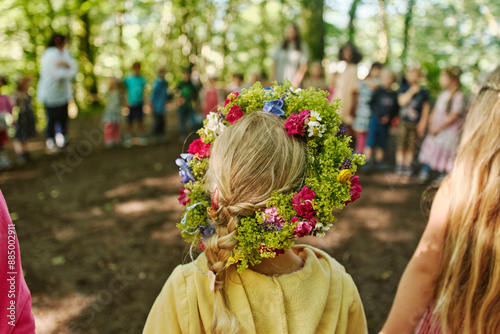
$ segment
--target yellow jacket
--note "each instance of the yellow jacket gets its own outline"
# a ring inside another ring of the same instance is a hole
[[[292,248],[305,262],[304,267],[294,273],[278,276],[267,276],[248,269],[241,274],[235,274],[228,281],[226,288],[229,310],[239,319],[240,333],[291,334],[327,333],[350,334],[367,333],[367,326],[361,301],[354,282],[341,265],[326,253],[310,246],[300,245]],[[210,333],[213,308],[213,294],[210,290],[208,277],[199,272],[192,262],[178,267],[173,271],[156,300],[149,314],[143,333],[148,334],[173,333]],[[202,253],[195,261],[199,269],[204,273],[208,272],[206,256]]]

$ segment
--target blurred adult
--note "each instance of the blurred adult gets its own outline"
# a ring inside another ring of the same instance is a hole
[[[283,84],[286,79],[290,81],[294,87],[300,87],[307,70],[308,56],[307,48],[301,41],[300,33],[298,27],[294,24],[288,24],[285,29],[285,35],[284,42],[273,51],[272,56],[274,61],[271,73],[271,81],[276,81],[280,84]]]
[[[337,76],[337,82],[335,86],[334,98],[340,98],[342,106],[340,110],[340,114],[343,122],[348,128],[348,132],[352,133],[352,126],[356,112],[359,90],[359,83],[357,75],[357,64],[361,61],[362,57],[357,48],[351,43],[347,43],[340,48],[339,53],[339,60],[344,61],[346,65],[344,71]]]
[[[71,82],[75,77],[77,73],[77,63],[66,47],[68,40],[67,36],[55,33],[50,40],[48,47],[42,56],[41,62],[40,77],[37,92],[38,99],[44,104],[47,116],[47,127],[46,131],[47,139],[46,143],[48,152],[53,153],[57,152],[62,147],[66,146],[68,142],[66,137],[68,116],[68,104],[72,95],[71,92]],[[56,130],[62,135],[61,140],[56,140]]]

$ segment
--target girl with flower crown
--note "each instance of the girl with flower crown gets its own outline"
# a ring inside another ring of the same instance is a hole
[[[203,251],[194,262],[179,266],[174,270],[154,304],[145,325],[144,333],[301,333],[367,333],[365,316],[359,295],[352,279],[340,264],[323,251],[306,245],[294,246],[294,240],[307,235],[322,236],[334,220],[332,207],[342,207],[358,198],[361,190],[355,173],[357,164],[363,164],[363,156],[352,154],[335,107],[327,101],[327,92],[296,91],[285,85],[265,90],[258,83],[241,94],[231,94],[220,112],[209,114],[198,139],[191,144],[187,153],[177,160],[185,187],[179,200],[187,212],[179,225],[186,239]]]
[[[386,334],[404,334],[409,333],[430,334],[453,333],[496,334],[500,332],[500,144],[498,138],[500,123],[500,67],[496,68],[481,89],[467,116],[453,169],[441,185],[433,201],[428,223],[420,242],[401,279],[389,317],[381,333]]]

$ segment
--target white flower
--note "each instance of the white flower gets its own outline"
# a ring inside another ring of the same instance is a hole
[[[320,118],[320,113],[313,110],[311,110],[310,113],[310,121],[314,122],[318,122],[322,120],[321,116]]]
[[[326,131],[326,127],[325,125],[315,121],[309,121],[308,126],[308,135],[309,137],[316,136],[322,137],[322,134]]]
[[[224,130],[226,126],[221,122],[220,121],[219,114],[214,112],[211,112],[207,115],[206,120],[207,118],[207,123],[205,126],[205,132],[207,135],[207,130],[211,131],[217,135],[220,135]]]
[[[292,87],[293,88],[290,88],[292,92],[292,93],[297,94],[301,94],[299,93],[303,90],[300,88],[296,88],[296,89]]]

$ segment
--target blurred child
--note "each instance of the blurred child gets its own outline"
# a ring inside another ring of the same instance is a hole
[[[380,84],[380,73],[383,67],[382,63],[375,62],[372,65],[367,77],[362,81],[360,83],[358,103],[356,114],[353,125],[353,129],[355,132],[356,142],[355,153],[363,153],[365,148],[368,135],[368,130],[371,112],[369,103],[371,99],[374,90],[377,89]]]
[[[418,67],[409,67],[405,73],[407,85],[400,90],[398,97],[398,101],[400,108],[400,115],[401,119],[399,125],[399,131],[397,143],[396,158],[396,173],[403,176],[408,177],[412,176],[413,171],[411,166],[414,158],[414,151],[417,144],[417,137],[423,137],[424,135],[430,109],[429,94],[426,90],[419,85],[418,82],[420,75],[420,71]]]
[[[205,117],[211,112],[216,112],[218,104],[224,99],[221,90],[217,88],[218,78],[215,76],[210,76],[208,82],[207,86],[202,89],[200,93],[200,100],[201,100],[203,116]]]
[[[313,87],[317,89],[327,90],[327,85],[324,79],[323,74],[323,69],[321,63],[318,61],[314,61],[310,66],[309,71],[310,75],[309,76],[304,82],[304,88],[308,88]]]
[[[109,86],[107,94],[107,102],[104,114],[103,123],[104,121],[104,136],[105,146],[109,148],[120,145],[120,127],[122,119],[121,111],[122,107],[121,81],[117,77],[113,77],[109,79]]]
[[[139,140],[139,145],[146,145],[147,141],[144,135],[143,119],[144,115],[143,108],[144,103],[145,87],[147,83],[143,76],[141,74],[141,65],[139,62],[135,62],[132,67],[133,74],[128,76],[124,81],[127,89],[129,113],[127,117],[127,123],[126,134],[124,142],[124,147],[130,147],[132,144],[132,136],[131,138],[133,124],[135,120],[138,128]]]
[[[424,183],[429,180],[431,170],[439,171],[440,175],[437,182],[443,179],[446,174],[451,171],[455,157],[460,135],[460,131],[462,123],[461,118],[464,107],[464,95],[460,90],[460,70],[456,67],[449,67],[442,71],[439,79],[441,87],[445,90],[439,96],[433,109],[429,117],[428,133],[423,142],[421,148],[419,155],[419,162],[423,164],[419,177],[419,182]]]
[[[178,96],[178,101],[179,109],[178,107],[179,129],[179,138],[182,142],[186,138],[187,132],[186,126],[189,119],[189,121],[191,130],[194,130],[196,123],[194,111],[193,106],[193,102],[196,97],[196,89],[191,81],[190,70],[189,68],[183,68],[183,80],[177,85],[176,89],[176,93]]]
[[[241,92],[242,89],[247,88],[249,86],[245,84],[244,79],[244,75],[240,73],[234,73],[233,76],[232,82],[227,86],[227,94],[231,93],[232,92]]]
[[[500,143],[498,139],[500,114],[500,67],[498,67],[485,82],[467,115],[460,143],[451,173],[443,182],[435,195],[426,229],[400,281],[391,311],[381,334],[406,333],[429,334],[453,333],[498,334],[500,327],[500,244],[499,240],[500,230]],[[448,68],[443,73],[442,85],[445,89],[437,103],[437,107],[433,112],[435,119],[439,110],[446,113],[446,106],[451,97],[451,104],[457,103],[443,119],[451,119],[451,115],[459,113],[459,103],[463,98],[458,90],[459,71]],[[435,122],[431,130],[437,130]]]
[[[378,169],[384,169],[383,161],[391,119],[398,114],[397,93],[392,89],[392,85],[395,81],[395,75],[391,70],[384,68],[381,72],[380,76],[381,82],[381,86],[374,91],[369,103],[371,112],[368,137],[367,142],[367,146],[365,150],[366,158],[370,165],[375,164]],[[373,162],[373,152],[375,150],[375,158]]]
[[[165,81],[166,69],[161,67],[158,71],[158,76],[153,84],[153,88],[151,98],[151,102],[154,120],[153,119],[152,136],[154,141],[166,142],[166,104],[168,100],[168,84],[166,80]]]
[[[7,80],[4,76],[0,76],[0,170],[4,170],[12,167],[12,163],[6,154],[4,150],[4,146],[8,143],[9,139],[7,131],[8,129],[7,118],[9,117],[8,114],[12,114],[12,105],[10,100],[8,96],[2,95],[1,90],[3,86],[7,85]]]
[[[15,127],[16,127],[16,131],[14,139],[14,147],[17,156],[17,160],[20,165],[24,165],[30,158],[26,148],[27,141],[32,138],[36,137],[35,117],[32,105],[32,98],[29,94],[28,91],[31,85],[32,79],[31,77],[24,77],[19,80],[15,97],[15,104],[18,109],[18,116]]]
[[[331,104],[332,103],[334,98],[336,85],[337,77],[337,72],[331,72],[329,76],[327,91],[329,92],[328,100]]]

